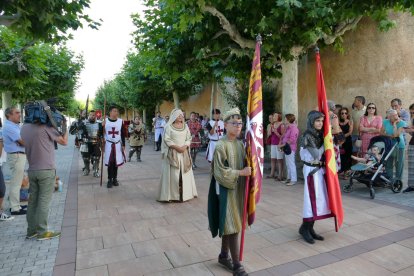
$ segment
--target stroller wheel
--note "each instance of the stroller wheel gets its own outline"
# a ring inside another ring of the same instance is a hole
[[[373,199],[375,198],[375,190],[372,188],[370,188],[370,198]]]
[[[391,185],[391,189],[394,193],[398,193],[401,192],[403,185],[402,181],[400,180],[395,180]]]
[[[353,186],[349,184],[347,184],[343,186],[343,192],[348,193],[352,192],[353,190]]]

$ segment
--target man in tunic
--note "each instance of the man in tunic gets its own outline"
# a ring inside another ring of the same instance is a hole
[[[320,111],[312,111],[308,113],[307,128],[301,138],[300,145],[300,157],[304,164],[303,170],[304,178],[304,194],[303,217],[303,222],[299,230],[305,241],[311,244],[315,243],[314,239],[319,240],[325,240],[322,236],[318,235],[314,230],[314,226],[315,220],[319,220],[331,217],[333,216],[329,207],[329,201],[327,192],[327,188],[324,176],[325,172],[324,167],[323,123],[325,117]]]
[[[96,114],[94,110],[91,110],[88,117],[88,120],[84,120],[80,130],[82,134],[82,143],[80,149],[81,154],[84,162],[83,175],[85,176],[89,175],[90,171],[90,163],[92,163],[93,175],[95,177],[100,177],[99,170],[99,162],[101,154],[100,144],[100,140],[102,137],[102,123],[96,120]]]
[[[201,145],[201,141],[200,132],[202,129],[201,123],[199,121],[196,117],[196,113],[195,112],[191,112],[190,116],[190,120],[187,122],[190,132],[192,136],[192,141],[190,147],[192,161],[193,165],[193,169],[197,168],[197,167],[195,163],[198,150]]]
[[[220,118],[221,113],[219,109],[213,109],[212,114],[213,112],[213,119],[209,121],[206,127],[207,131],[208,129],[208,134],[209,142],[206,155],[206,159],[211,163],[213,159],[215,147],[217,142],[223,137],[225,133],[224,123]]]
[[[212,175],[208,198],[208,207],[209,227],[213,237],[219,235],[222,239],[222,245],[221,252],[218,258],[218,262],[233,272],[233,275],[247,275],[239,260],[239,233],[242,229],[242,218],[244,202],[245,184],[245,176],[251,176],[251,167],[244,167],[245,161],[245,149],[243,144],[238,138],[241,132],[243,123],[242,122],[240,112],[236,107],[227,112],[224,117],[224,123],[227,134],[216,144],[212,166]],[[229,252],[232,254],[230,259]]]
[[[130,148],[128,162],[130,162],[135,151],[136,153],[138,162],[141,162],[141,151],[146,139],[145,127],[141,120],[140,116],[136,116],[132,124],[130,124],[129,129],[129,136],[130,134],[129,140]]]
[[[160,151],[161,149],[162,136],[164,131],[164,128],[166,123],[164,119],[161,116],[160,112],[158,112],[157,111],[156,116],[153,120],[153,123],[155,135],[156,151]]]
[[[184,121],[184,117],[180,109],[174,109],[171,113],[170,119],[168,123],[165,127],[165,131],[163,136],[162,151],[162,173],[161,177],[158,201],[165,202],[183,202],[191,199],[197,197],[197,191],[194,178],[191,159],[189,149],[192,139],[190,131]]]
[[[123,124],[123,119],[118,118],[119,114],[117,107],[111,106],[109,109],[109,118],[105,119],[103,124],[105,143],[105,151],[104,160],[105,164],[108,168],[108,177],[107,188],[111,188],[114,186],[120,186],[117,177],[118,167],[124,164],[125,160],[125,136]]]

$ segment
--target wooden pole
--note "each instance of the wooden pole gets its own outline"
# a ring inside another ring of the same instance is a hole
[[[105,148],[105,142],[104,138],[105,130],[106,110],[106,98],[104,94],[104,107],[103,120],[102,129],[103,131],[102,136],[103,134],[102,141],[102,147],[101,154],[102,152],[101,161],[101,170],[100,183],[101,188],[102,186],[103,176],[103,172],[104,166],[103,168],[103,163]]]
[[[247,207],[249,192],[249,186],[250,178],[248,175],[246,178],[245,189],[244,206],[243,211],[242,224],[241,241],[240,245],[240,249],[239,258],[241,262],[243,259],[244,241],[246,224],[247,216]]]

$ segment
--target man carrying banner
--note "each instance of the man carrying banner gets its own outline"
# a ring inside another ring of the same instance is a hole
[[[105,119],[103,124],[104,132],[105,143],[104,160],[105,164],[108,168],[108,177],[107,188],[111,188],[114,186],[120,186],[117,177],[118,167],[124,164],[125,160],[125,129],[123,126],[123,120],[118,117],[119,113],[117,107],[111,106],[109,109],[109,118]]]
[[[227,132],[225,136],[216,143],[212,167],[212,176],[208,198],[208,207],[209,227],[213,237],[219,235],[222,239],[222,245],[221,252],[218,258],[218,262],[233,272],[233,275],[243,276],[247,275],[239,260],[239,233],[242,229],[242,218],[245,196],[245,176],[251,176],[251,167],[244,167],[246,153],[243,143],[237,139],[240,135],[243,123],[242,122],[240,112],[236,107],[227,112],[224,117],[224,126]],[[229,252],[232,254],[230,259]]]

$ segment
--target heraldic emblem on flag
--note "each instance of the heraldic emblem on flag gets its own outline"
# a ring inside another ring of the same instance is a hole
[[[316,51],[316,64],[317,68],[316,72],[317,76],[316,76],[318,99],[318,103],[319,111],[325,115],[324,126],[324,134],[325,161],[326,183],[328,192],[329,204],[330,209],[335,219],[335,230],[338,231],[342,224],[344,215],[343,213],[341,191],[337,172],[335,156],[333,145],[333,139],[331,131],[329,112],[327,102],[326,90],[325,88],[319,50],[318,48]]]

